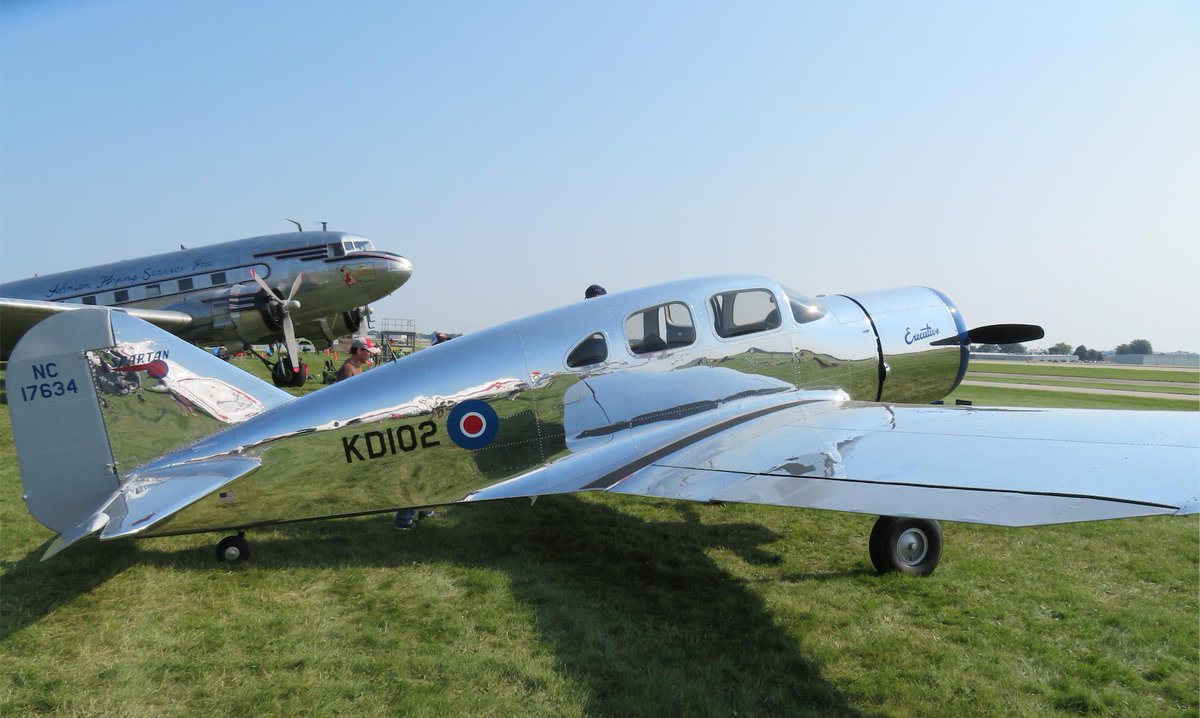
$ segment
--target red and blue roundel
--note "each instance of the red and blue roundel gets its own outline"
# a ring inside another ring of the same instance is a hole
[[[482,400],[467,400],[455,406],[449,414],[447,422],[447,432],[456,445],[466,449],[480,449],[488,445],[495,437],[498,431],[498,417],[493,408]]]

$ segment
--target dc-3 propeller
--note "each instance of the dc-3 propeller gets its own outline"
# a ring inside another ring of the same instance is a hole
[[[1038,340],[1044,338],[1045,334],[1044,329],[1038,325],[1020,324],[996,324],[977,327],[959,335],[931,342],[931,346],[946,346],[974,344],[1012,344]]]
[[[256,283],[264,290],[269,301],[280,309],[282,317],[282,323],[290,364],[293,372],[300,372],[300,363],[298,345],[296,340],[294,327],[290,312],[300,308],[300,302],[294,299],[303,279],[303,273],[298,273],[286,299],[280,296],[260,277],[252,269],[251,274]]]

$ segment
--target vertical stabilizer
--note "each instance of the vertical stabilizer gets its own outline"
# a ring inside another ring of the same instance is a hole
[[[111,521],[127,521],[129,477],[141,465],[293,399],[289,394],[162,330],[122,312],[96,308],[55,314],[32,328],[14,348],[7,370],[7,393],[25,500],[33,517],[61,535],[47,553],[46,558],[78,540],[102,531]],[[170,494],[174,489],[163,488],[157,494]]]
[[[51,554],[74,541],[101,530],[108,522],[102,511],[118,493],[119,483],[94,386],[89,360],[82,349],[110,346],[114,343],[108,311],[103,310],[80,310],[55,316],[35,326],[14,349],[7,367],[7,392],[16,452],[21,471],[24,501],[37,521],[61,534],[60,541],[51,547]]]

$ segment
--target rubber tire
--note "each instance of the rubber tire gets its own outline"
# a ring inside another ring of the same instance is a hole
[[[301,360],[298,372],[291,371],[290,363],[285,362],[285,366],[291,375],[289,384],[288,385],[292,387],[302,387],[307,382],[309,366]]]
[[[869,553],[871,562],[877,572],[881,574],[886,573],[890,570],[884,554],[880,549],[882,545],[882,535],[896,519],[895,517],[885,516],[880,516],[873,526],[869,540]]]
[[[271,377],[275,386],[280,387],[284,387],[289,386],[292,379],[293,371],[292,373],[290,365],[285,359],[280,359],[273,364],[271,368]]]
[[[927,576],[932,574],[940,561],[942,551],[943,539],[939,524],[935,520],[912,518],[891,518],[885,523],[881,517],[872,533],[871,550],[872,560],[878,570],[882,573],[893,571],[915,576]],[[912,530],[917,530],[924,534],[927,545],[924,555],[918,561],[912,562],[904,560],[899,553],[900,540],[904,533]]]
[[[219,542],[216,548],[216,554],[217,560],[221,562],[236,563],[243,562],[249,559],[251,553],[249,544],[243,536],[239,535],[235,535],[226,537]],[[230,556],[229,553],[231,549],[236,549],[236,555]]]

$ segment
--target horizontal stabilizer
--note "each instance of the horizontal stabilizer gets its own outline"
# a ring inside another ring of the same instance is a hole
[[[225,458],[164,467],[131,476],[106,512],[111,519],[99,538],[108,539],[137,534],[167,518],[184,508],[257,469],[261,463],[255,458]]]

